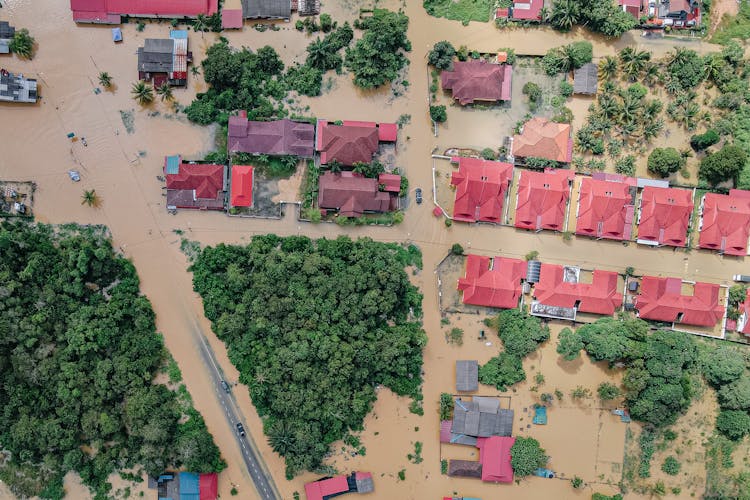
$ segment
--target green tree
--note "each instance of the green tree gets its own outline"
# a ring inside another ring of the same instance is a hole
[[[619,397],[621,393],[619,387],[616,385],[608,382],[604,382],[599,385],[597,389],[597,393],[600,399],[604,401],[607,401],[615,399]]]
[[[581,2],[578,0],[554,0],[548,20],[552,26],[559,30],[566,31],[570,30],[573,26],[577,24],[582,20],[581,9]]]
[[[501,312],[493,319],[486,321],[487,325],[496,330],[503,343],[506,352],[516,356],[522,358],[535,351],[539,345],[549,339],[550,333],[548,326],[542,323],[538,317],[529,315],[517,309],[509,309]]]
[[[612,79],[617,76],[618,68],[618,63],[617,59],[613,56],[606,56],[600,60],[598,66],[598,75],[600,80],[608,81]]]
[[[724,181],[735,179],[744,168],[747,161],[747,154],[740,146],[729,144],[723,147],[718,152],[708,155],[701,161],[699,169],[699,177],[707,181],[712,184],[717,184]]]
[[[322,71],[313,67],[306,65],[295,65],[288,68],[285,78],[288,83],[290,88],[302,95],[311,96],[317,96],[321,94],[322,86]]]
[[[516,476],[522,478],[533,474],[536,469],[543,467],[547,464],[548,458],[537,440],[533,438],[520,436],[516,438],[514,445],[511,448],[511,465]]]
[[[100,72],[98,78],[99,83],[105,88],[109,90],[112,86],[112,77],[106,72]]]
[[[497,356],[492,358],[485,364],[480,366],[478,380],[483,384],[493,386],[500,391],[505,392],[509,386],[511,386],[526,379],[526,375],[519,357],[505,352],[500,352]]]
[[[648,157],[647,167],[648,171],[663,178],[667,177],[671,174],[680,170],[684,164],[684,160],[675,148],[670,147],[666,148],[655,148]]]
[[[432,120],[437,123],[444,123],[447,119],[447,113],[445,105],[431,105],[429,109],[431,121]]]
[[[743,373],[745,369],[745,360],[743,354],[734,349],[725,345],[719,345],[705,350],[701,356],[701,364],[703,373],[706,381],[714,387],[718,388],[733,381],[738,379]]]
[[[156,92],[160,97],[162,101],[172,101],[174,98],[173,93],[171,87],[168,82],[164,82],[163,84],[156,88]]]
[[[719,142],[720,138],[719,134],[713,129],[708,129],[705,133],[701,134],[693,135],[690,140],[691,147],[696,151],[701,151]]]
[[[145,105],[149,104],[154,101],[153,87],[143,81],[139,81],[132,84],[131,90],[131,94],[136,101],[141,105]]]
[[[681,464],[675,457],[670,455],[671,456],[666,457],[661,466],[662,471],[669,475],[675,476],[679,473],[681,468]]]
[[[458,243],[456,243],[452,245],[451,249],[451,253],[455,255],[462,255],[464,254],[464,250],[462,246]]]
[[[440,70],[450,70],[453,66],[453,60],[456,54],[456,51],[453,45],[447,41],[439,41],[432,48],[428,55],[428,60],[429,64]]]
[[[32,59],[34,55],[34,51],[35,39],[29,33],[28,29],[24,28],[16,31],[8,46],[10,52],[14,53],[24,59]]]
[[[720,406],[725,409],[736,410],[750,410],[750,376],[743,374],[741,377],[721,387],[718,392],[718,397]]]
[[[576,359],[580,356],[580,352],[584,347],[584,345],[580,335],[576,331],[566,327],[561,330],[558,337],[558,342],[556,351],[567,361],[572,361]]]
[[[736,441],[740,440],[745,436],[750,433],[750,416],[747,411],[737,410],[723,410],[718,414],[716,425],[718,431],[730,439]]]
[[[101,200],[93,189],[91,190],[86,190],[83,192],[81,205],[85,204],[91,207],[98,207]]]
[[[439,415],[440,421],[449,420],[453,417],[452,416],[454,407],[454,403],[453,396],[448,393],[441,393],[440,398]]]

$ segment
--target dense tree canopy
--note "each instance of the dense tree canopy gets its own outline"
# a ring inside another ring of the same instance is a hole
[[[165,363],[165,348],[155,329],[154,314],[148,300],[139,293],[139,280],[131,263],[114,254],[103,228],[59,227],[1,223],[0,236],[0,381],[0,448],[10,451],[13,456],[0,475],[19,495],[34,495],[51,482],[57,484],[68,470],[78,471],[85,482],[104,495],[110,486],[106,482],[108,473],[140,464],[151,474],[158,474],[169,466],[184,467],[200,472],[220,470],[225,467],[200,415],[185,401],[164,386],[152,383],[156,370]]]
[[[558,342],[556,350],[566,361],[572,361],[576,359],[580,356],[580,352],[584,347],[584,345],[579,332],[566,327],[561,330],[558,336]]]
[[[334,240],[268,236],[255,236],[251,243],[245,247],[222,245],[204,249],[193,265],[195,290],[203,297],[205,311],[219,337],[227,343],[230,358],[240,372],[240,380],[249,386],[253,402],[264,420],[264,429],[274,450],[286,458],[288,476],[319,466],[332,442],[342,438],[351,430],[358,430],[376,398],[376,385],[383,384],[398,394],[420,399],[422,352],[426,337],[419,324],[409,317],[421,314],[421,296],[410,282],[403,268],[419,255],[394,244],[377,243],[367,239],[352,241],[344,236]]]
[[[667,148],[655,148],[648,157],[647,167],[650,172],[663,178],[667,177],[671,174],[680,170],[684,164],[684,160],[678,151],[675,148],[669,147]]]
[[[591,43],[587,41],[577,41],[567,45],[550,49],[542,59],[541,63],[543,68],[548,75],[553,76],[558,73],[565,73],[581,67],[592,60],[593,54],[593,48]]]
[[[736,145],[729,144],[724,146],[722,149],[715,153],[707,155],[700,163],[699,172],[699,177],[706,180],[712,184],[717,184],[724,181],[735,179],[744,168],[747,161],[747,156],[744,150]]]
[[[515,444],[511,447],[511,463],[514,473],[518,477],[524,477],[533,474],[536,469],[546,465],[548,460],[544,450],[536,439],[529,437],[519,437],[516,437]]]
[[[565,31],[569,30],[575,25],[579,24],[584,25],[591,30],[612,37],[618,37],[636,26],[637,22],[633,16],[619,8],[614,0],[553,0],[549,21],[555,28]]]
[[[434,45],[432,50],[428,53],[428,62],[436,68],[442,70],[451,70],[453,65],[453,60],[456,54],[456,51],[453,45],[447,41],[439,41]]]

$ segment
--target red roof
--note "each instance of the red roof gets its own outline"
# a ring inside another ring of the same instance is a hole
[[[454,62],[452,71],[444,70],[441,74],[441,85],[444,90],[452,90],[453,98],[459,101],[462,106],[477,101],[510,101],[511,95],[512,66],[490,63],[483,60],[472,60],[462,62],[458,61]]]
[[[586,177],[581,181],[576,228],[576,234],[594,237],[621,240],[630,238],[634,208],[630,185],[622,183],[594,179]],[[634,194],[636,188],[632,188]]]
[[[490,258],[471,254],[466,258],[466,275],[458,280],[458,289],[463,291],[463,303],[467,304],[508,309],[517,308],[521,297],[521,280],[525,277],[526,263],[520,260],[501,257]]]
[[[451,184],[457,186],[455,198],[453,218],[458,221],[473,222],[479,221],[501,223],[504,202],[507,189],[513,175],[513,168],[511,164],[474,158],[458,157],[452,157],[451,162],[459,164],[459,170],[452,173]]]
[[[509,9],[507,8],[497,8],[495,14],[495,19],[504,19],[508,18],[509,13]]]
[[[570,195],[570,184],[575,177],[573,171],[549,169],[543,172],[538,172],[525,170],[521,172],[517,198],[515,222],[515,226],[522,229],[537,230],[547,229],[561,231],[564,225],[568,200]]]
[[[243,13],[242,9],[230,9],[224,8],[221,13],[222,21],[222,29],[241,29],[243,26]]]
[[[534,117],[525,123],[520,134],[514,135],[512,145],[512,155],[519,157],[537,157],[565,163],[569,163],[572,158],[572,150],[573,142],[571,138],[571,124],[558,123],[539,117]]]
[[[519,20],[541,20],[541,11],[544,6],[544,0],[514,0],[512,10],[512,18]]]
[[[642,192],[638,229],[638,240],[663,245],[682,247],[686,246],[687,231],[693,208],[692,191],[674,188],[662,188],[650,186],[645,186]]]
[[[389,192],[399,193],[401,189],[401,176],[396,174],[385,173],[381,173],[378,177],[378,184],[386,186],[385,187],[384,191]]]
[[[678,278],[667,278],[644,276],[641,280],[641,290],[635,301],[635,306],[640,318],[672,323],[677,323],[700,326],[714,326],[723,318],[724,308],[719,303],[719,285],[699,282],[693,285],[693,295],[682,295],[682,281]]]
[[[233,165],[231,175],[230,205],[234,207],[251,207],[253,204],[253,191],[254,171],[252,166],[237,165]]]
[[[371,163],[374,153],[378,151],[379,137],[377,128],[368,126],[332,125],[323,120],[319,120],[318,124],[316,148],[320,153],[320,161],[323,165],[335,159],[345,166],[351,166],[357,162]]]
[[[442,420],[440,427],[440,443],[450,443],[451,439],[452,420]]]
[[[200,500],[217,500],[218,482],[218,473],[202,473],[199,477],[199,496]]]
[[[534,295],[539,302],[545,305],[569,308],[577,307],[578,311],[588,313],[604,315],[612,315],[622,304],[623,296],[618,290],[618,273],[594,269],[592,283],[575,283],[565,281],[564,266],[548,264],[542,264],[539,282],[534,287]]]
[[[305,493],[308,500],[323,500],[324,497],[331,495],[340,494],[350,490],[346,476],[342,475],[305,484]]]
[[[511,449],[515,442],[515,437],[502,436],[478,437],[476,446],[480,449],[480,456],[479,461],[482,465],[482,481],[489,482],[513,483],[513,470],[511,464]]]
[[[712,193],[704,194],[703,201],[702,222],[699,240],[699,247],[719,251],[725,254],[741,256],[747,255],[748,238],[750,237],[750,191],[733,190],[727,195]]]
[[[396,142],[397,140],[398,128],[397,124],[393,123],[380,123],[378,126],[379,140],[382,142]]]
[[[218,0],[182,0],[178,1],[170,0],[71,0],[70,4],[75,20],[82,21],[112,22],[115,18],[111,15],[123,15],[185,17],[196,17],[200,14],[210,16],[218,11]],[[106,15],[108,19],[102,19]],[[118,17],[117,23],[121,22]]]
[[[366,178],[353,172],[346,171],[338,173],[326,172],[319,178],[319,189],[318,206],[323,209],[337,209],[340,215],[348,217],[359,217],[365,212],[386,212],[395,208],[395,198],[387,192],[379,192],[378,179]]]
[[[167,192],[167,205],[179,208],[212,209],[218,210],[224,208],[224,166],[212,164],[203,164],[179,163],[176,174],[166,174],[166,160],[165,158],[165,173]]]
[[[268,121],[248,121],[244,112],[237,116],[230,116],[228,124],[228,136],[227,145],[230,152],[243,152],[255,154],[284,155],[293,155],[305,158],[312,158],[314,153],[315,128],[311,123],[293,121],[288,119]]]

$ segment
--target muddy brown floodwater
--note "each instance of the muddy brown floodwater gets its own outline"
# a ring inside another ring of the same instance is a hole
[[[169,23],[150,24],[139,34],[133,24],[123,25],[124,43],[112,45],[109,27],[77,26],[72,22],[67,0],[5,0],[0,14],[14,26],[29,28],[38,43],[38,54],[31,62],[5,56],[0,64],[11,71],[38,76],[43,98],[37,106],[0,106],[0,179],[34,180],[38,185],[34,209],[40,221],[107,224],[111,229],[115,246],[134,262],[157,316],[157,325],[184,374],[184,380],[230,467],[220,475],[220,494],[226,499],[234,483],[242,499],[255,498],[253,486],[244,466],[232,429],[227,424],[190,332],[197,330],[206,335],[231,383],[239,378],[221,342],[213,335],[193,286],[175,229],[203,245],[246,242],[253,234],[270,233],[333,237],[342,234],[417,243],[424,252],[424,270],[414,279],[424,290],[424,325],[430,339],[425,351],[425,417],[409,414],[407,403],[383,389],[363,432],[364,457],[335,456],[332,461],[343,471],[361,469],[373,471],[378,499],[425,499],[454,494],[492,498],[508,495],[514,498],[588,498],[592,490],[574,491],[567,481],[531,479],[518,486],[497,486],[469,480],[454,480],[440,474],[437,408],[439,393],[453,391],[453,362],[458,358],[486,360],[498,351],[496,337],[490,347],[475,340],[478,317],[450,318],[468,332],[462,348],[446,344],[438,312],[434,269],[453,243],[461,243],[468,251],[517,257],[536,249],[545,261],[619,270],[630,264],[639,272],[678,276],[726,283],[744,267],[744,259],[725,259],[711,252],[679,252],[577,238],[567,243],[557,234],[520,232],[511,228],[457,224],[449,228],[431,214],[431,200],[409,206],[404,223],[393,228],[369,227],[341,228],[333,224],[311,225],[298,222],[290,208],[283,220],[259,220],[185,211],[168,216],[159,175],[164,155],[179,153],[193,158],[213,148],[213,128],[194,126],[160,102],[141,109],[129,97],[129,86],[137,79],[135,51],[147,37],[167,37]],[[582,38],[592,40],[596,56],[611,54],[629,44],[663,54],[679,42],[671,40],[644,41],[637,31],[611,42],[577,29],[565,35],[546,29],[497,30],[491,23],[472,23],[467,28],[457,22],[427,17],[418,0],[410,1],[403,7],[410,18],[409,36],[413,44],[406,96],[392,100],[388,91],[362,92],[354,89],[347,76],[336,77],[324,97],[302,100],[314,115],[331,119],[395,121],[403,113],[412,117],[401,133],[397,162],[407,172],[411,186],[431,190],[431,150],[476,144],[495,138],[491,129],[467,127],[432,136],[427,110],[428,75],[424,63],[428,47],[442,39],[485,52],[512,46],[518,53],[541,54],[551,47]],[[522,413],[537,397],[525,382],[511,394],[518,433],[538,436],[550,454],[552,465],[568,477],[576,474],[593,483],[608,479],[622,455],[624,429],[605,412],[568,401],[551,411],[551,424],[545,429],[520,430],[529,419]],[[524,363],[531,378],[540,369],[548,385],[566,391],[580,384],[593,389],[600,381],[618,376],[585,360],[576,366],[561,366],[551,343]],[[233,46],[275,46],[287,63],[302,55],[310,38],[281,22],[281,31],[259,32],[248,27],[241,32],[223,33]],[[313,474],[285,481],[282,460],[270,450],[262,433],[260,421],[244,388],[238,386],[234,394],[284,499],[290,499]],[[351,20],[363,2],[325,2],[323,9],[339,21]],[[218,35],[190,33],[190,45],[197,62]],[[191,74],[188,89],[175,91],[176,100],[186,105],[206,84]],[[98,71],[108,71],[114,78],[115,90],[94,94]],[[98,210],[80,205],[82,189],[96,189],[103,202]],[[416,465],[407,461],[416,440],[424,442],[423,462]],[[67,482],[72,498],[85,498],[85,491],[73,480]],[[81,171],[82,182],[73,185],[65,173],[72,167]],[[65,138],[68,131],[87,138],[88,148]],[[701,52],[716,49],[707,43],[683,42]],[[392,0],[378,5],[395,8],[403,5]],[[606,485],[597,485],[598,492],[615,491]],[[405,469],[405,482],[396,478],[400,469]],[[293,183],[286,183],[283,192],[293,191]]]

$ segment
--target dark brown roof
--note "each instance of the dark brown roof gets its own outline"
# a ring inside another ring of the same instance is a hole
[[[319,120],[317,149],[320,153],[321,163],[326,164],[335,160],[346,166],[351,166],[359,162],[369,163],[372,159],[374,153],[378,150],[379,140],[379,133],[376,127],[363,126],[331,125]]]
[[[455,477],[460,477],[481,478],[482,474],[482,464],[477,461],[455,460],[449,460],[448,475]]]
[[[338,210],[340,215],[350,217],[359,217],[365,212],[386,212],[393,209],[395,200],[388,192],[379,192],[377,179],[366,178],[356,173],[346,171],[338,173],[325,172],[319,179],[319,192],[318,203],[320,208]]]
[[[313,124],[298,122],[286,119],[266,122],[250,121],[241,116],[233,116],[229,118],[228,131],[228,149],[232,152],[240,152],[275,155],[294,155],[310,159],[314,153],[314,140],[315,132]]]
[[[511,97],[512,66],[490,63],[480,60],[472,60],[463,62],[455,62],[452,71],[442,71],[441,76],[441,82],[443,90],[452,90],[453,97],[462,105],[470,104],[476,100],[485,101],[509,101]]]

